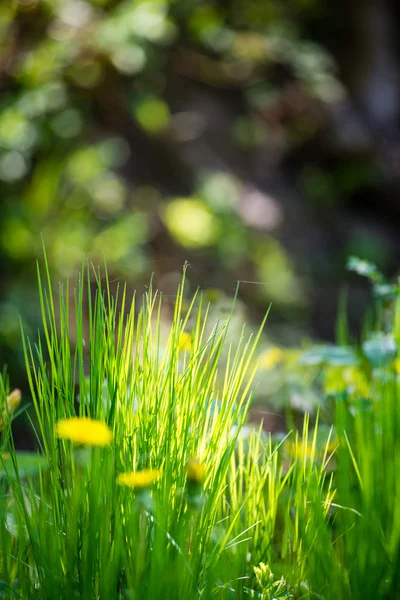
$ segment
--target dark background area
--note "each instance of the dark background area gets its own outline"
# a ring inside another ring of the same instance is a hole
[[[400,50],[398,36],[400,9],[396,1],[360,0],[331,2],[327,0],[232,0],[203,2],[198,0],[96,1],[13,0],[0,6],[0,364],[8,363],[12,388],[24,385],[19,315],[29,335],[35,336],[40,323],[35,261],[42,256],[42,234],[54,282],[75,276],[85,254],[97,266],[106,255],[112,285],[127,280],[130,290],[144,291],[151,277],[167,297],[174,294],[184,262],[188,261],[188,292],[202,286],[211,301],[222,307],[231,301],[238,280],[246,321],[259,322],[269,303],[273,303],[266,334],[281,343],[293,346],[306,336],[324,340],[333,340],[340,291],[347,286],[350,329],[355,336],[360,331],[370,292],[362,280],[345,272],[346,259],[351,253],[374,262],[389,275],[397,275],[400,253],[398,238],[400,214]]]

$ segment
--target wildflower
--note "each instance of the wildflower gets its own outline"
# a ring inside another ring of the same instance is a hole
[[[285,354],[281,348],[276,346],[277,347],[271,347],[264,352],[260,357],[260,367],[267,370],[270,370],[274,368],[280,363],[281,363],[284,358]]]
[[[367,398],[371,395],[371,388],[365,373],[360,369],[356,367],[349,367],[345,368],[334,366],[330,366],[326,368],[324,390],[327,395],[346,392],[349,394]]]
[[[187,477],[190,482],[195,483],[199,483],[203,480],[205,475],[205,471],[204,467],[197,458],[192,458],[187,465]]]
[[[13,414],[17,409],[19,406],[21,402],[21,391],[18,389],[14,389],[7,397],[7,405],[9,414]]]
[[[7,409],[3,408],[2,415],[4,416],[8,413],[10,416],[16,411],[19,406],[21,402],[21,391],[18,389],[14,389],[7,397]],[[3,424],[3,420],[0,416],[0,430]]]
[[[117,481],[118,484],[130,487],[142,488],[146,488],[150,486],[158,480],[160,476],[160,470],[156,469],[145,469],[145,470],[133,472],[128,472],[122,473],[118,476]]]
[[[347,389],[347,383],[343,375],[343,371],[342,367],[334,366],[327,366],[325,370],[324,377],[324,390],[325,394],[329,395],[341,393],[345,392]]]
[[[256,576],[257,582],[263,591],[264,589],[270,588],[274,581],[274,577],[271,570],[269,566],[262,562],[260,562],[258,566],[254,566],[253,568],[255,576]]]
[[[56,433],[57,437],[70,440],[74,442],[87,445],[102,446],[108,445],[111,441],[112,437],[112,432],[105,423],[85,417],[74,417],[67,419],[63,419],[56,424]]]
[[[178,348],[179,352],[187,351],[190,352],[192,348],[192,339],[190,334],[186,332],[182,332],[180,336],[178,344]]]
[[[292,441],[285,441],[284,447],[286,452],[291,456],[295,458],[302,458],[302,455],[309,459],[315,452],[315,447],[312,443],[308,443],[305,445],[299,440],[298,442]]]
[[[302,458],[303,456],[308,459],[313,456],[320,460],[326,451],[327,456],[334,453],[337,448],[338,444],[335,440],[331,440],[328,444],[322,444],[314,445],[311,441],[306,444],[300,440],[296,441],[287,440],[284,445],[284,448],[287,453],[294,458]]]
[[[330,441],[328,445],[324,448],[323,449],[325,453],[325,450],[327,455],[334,453],[337,449],[339,444],[338,444],[337,440],[333,440],[335,441]]]

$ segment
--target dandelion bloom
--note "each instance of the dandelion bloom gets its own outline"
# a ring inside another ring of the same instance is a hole
[[[323,449],[327,454],[331,454],[335,452],[338,448],[339,445],[337,440],[332,440],[334,441],[330,441],[328,445],[324,448]]]
[[[285,442],[284,447],[288,454],[295,458],[299,458],[301,459],[304,455],[306,458],[310,458],[313,456],[318,459],[321,459],[325,452],[328,455],[334,453],[338,446],[337,442],[333,440],[328,443],[328,444],[316,446],[311,441],[305,444],[300,440],[297,442],[289,440]]]
[[[261,354],[260,359],[260,367],[263,369],[270,370],[274,368],[283,361],[284,357],[285,357],[285,353],[283,349],[279,347],[269,347],[265,352]]]
[[[307,458],[309,458],[316,453],[316,448],[313,443],[307,442],[309,443],[305,444],[300,440],[296,441],[289,440],[284,443],[284,448],[287,453],[294,458],[301,458],[304,456]]]
[[[70,440],[74,442],[86,445],[103,446],[107,445],[111,442],[112,436],[112,432],[105,423],[85,417],[72,417],[74,418],[63,419],[56,424],[56,433],[57,437]]]
[[[203,480],[205,475],[205,471],[204,467],[197,458],[192,458],[187,465],[187,476],[188,480],[194,483],[199,483]]]
[[[178,350],[181,352],[185,351],[189,351],[190,352],[192,348],[192,339],[190,334],[186,332],[182,332],[180,336],[178,344]]]
[[[146,488],[150,486],[159,479],[160,475],[160,470],[156,469],[147,469],[142,471],[132,472],[128,472],[122,473],[118,476],[117,481],[118,484],[123,485],[130,487],[142,488]]]

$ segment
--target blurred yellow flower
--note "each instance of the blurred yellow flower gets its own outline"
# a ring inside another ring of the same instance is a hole
[[[190,334],[186,332],[182,332],[184,333],[181,333],[178,345],[178,349],[180,352],[184,351],[188,351],[190,352],[192,348],[192,339]]]
[[[205,475],[205,471],[204,467],[197,458],[192,458],[187,465],[187,476],[188,480],[194,483],[199,483],[203,480]]]
[[[371,387],[369,382],[365,374],[359,368],[353,367],[348,367],[343,371],[343,376],[348,386],[350,393],[366,398],[370,397],[371,393]]]
[[[347,384],[344,378],[343,373],[343,368],[336,366],[327,366],[324,371],[324,392],[328,395],[345,392],[347,388]]]
[[[331,440],[327,446],[323,448],[323,451],[324,453],[326,449],[326,454],[329,455],[335,452],[337,449],[339,445],[337,440],[333,440],[332,442]]]
[[[284,445],[285,451],[291,456],[296,458],[300,458],[304,456],[308,458],[312,456],[314,450],[315,453],[317,451],[314,448],[313,444],[309,443],[308,442],[305,446],[301,440],[297,441],[299,442],[293,441],[286,441]]]
[[[295,458],[302,458],[303,456],[306,458],[311,458],[314,452],[315,458],[320,459],[324,456],[325,452],[328,457],[337,449],[338,444],[336,440],[331,441],[327,444],[319,445],[315,447],[311,441],[306,444],[301,440],[295,441],[289,440],[284,443],[284,448],[287,453],[291,456]]]
[[[118,475],[117,482],[118,484],[130,487],[142,488],[146,488],[150,486],[159,479],[161,474],[159,469],[146,469],[145,470],[134,472],[128,472],[122,473]]]
[[[346,392],[353,395],[364,397],[369,397],[371,393],[370,385],[366,376],[360,368],[356,367],[348,367],[344,368],[339,366],[329,366],[325,368],[324,383],[324,391],[327,395]]]
[[[56,433],[57,437],[70,440],[74,442],[86,445],[103,446],[107,445],[111,442],[112,436],[112,432],[105,423],[85,417],[75,417],[61,420],[56,425]]]
[[[280,363],[284,358],[285,354],[282,348],[275,346],[269,348],[261,354],[259,364],[262,369],[268,370],[272,369]]]

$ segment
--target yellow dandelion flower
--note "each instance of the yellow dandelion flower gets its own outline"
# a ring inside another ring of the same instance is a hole
[[[139,488],[146,488],[150,486],[157,481],[160,477],[160,470],[156,469],[145,469],[145,470],[133,472],[128,472],[122,473],[118,476],[117,481],[118,484],[130,487]]]
[[[283,357],[286,366],[291,367],[296,366],[299,360],[301,355],[301,351],[297,349],[293,348],[285,348],[284,353],[284,357]]]
[[[112,436],[112,432],[105,423],[85,417],[72,417],[74,418],[63,419],[56,424],[56,433],[57,437],[70,440],[74,442],[86,445],[105,446],[111,442]]]
[[[367,378],[365,374],[359,369],[355,367],[348,367],[343,371],[343,376],[347,384],[348,384],[349,392],[366,398],[371,395],[371,387]]]
[[[261,354],[260,359],[260,367],[263,369],[270,370],[277,366],[284,358],[285,354],[283,350],[279,347],[271,347]]]
[[[320,446],[315,446],[311,441],[306,444],[299,439],[298,442],[287,440],[284,445],[284,448],[287,453],[294,458],[300,459],[304,456],[306,459],[310,458],[314,455],[316,459],[321,459],[325,452],[328,456],[333,453],[334,453],[338,445],[336,441],[330,441],[329,444]]]
[[[290,455],[295,458],[302,458],[304,455],[306,458],[310,458],[315,450],[315,449],[312,443],[307,443],[305,446],[301,440],[297,442],[293,441],[289,441],[285,442],[284,447],[286,452]]]
[[[204,479],[205,473],[205,469],[204,467],[197,458],[192,458],[187,465],[187,476],[188,480],[194,483],[200,483]]]
[[[327,455],[329,455],[333,453],[337,450],[338,446],[339,445],[337,440],[332,440],[334,441],[330,441],[328,445],[322,449],[325,451],[326,450]]]
[[[334,394],[341,393],[345,392],[347,388],[347,384],[344,378],[343,374],[343,370],[341,367],[333,366],[327,366],[324,373],[324,392],[328,395]]]
[[[180,336],[178,344],[178,350],[181,352],[185,351],[189,351],[190,352],[192,348],[192,339],[190,334],[186,332],[182,332]]]

